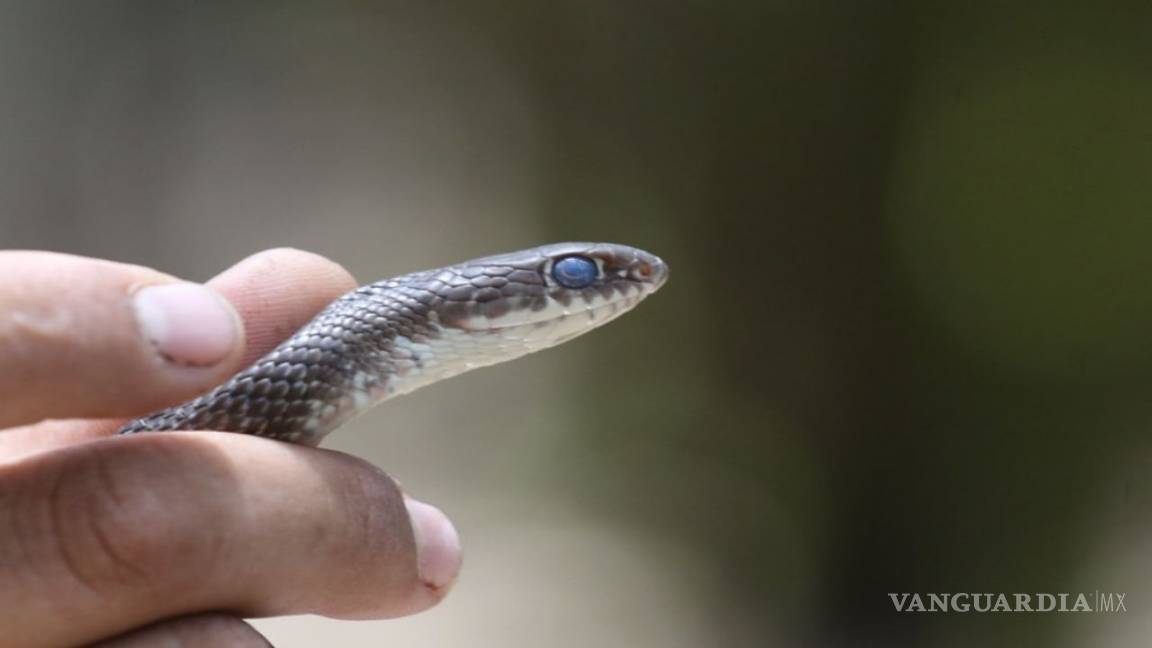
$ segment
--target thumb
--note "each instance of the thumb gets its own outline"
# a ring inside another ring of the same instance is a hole
[[[0,378],[0,428],[47,418],[127,416],[163,406],[218,384],[237,369],[244,351],[244,325],[229,301],[202,285],[184,282],[148,268],[56,253],[13,251],[0,253]]]

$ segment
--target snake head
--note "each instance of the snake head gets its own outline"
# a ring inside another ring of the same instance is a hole
[[[510,346],[522,341],[526,351],[551,346],[592,329],[621,315],[664,284],[668,275],[667,265],[657,256],[630,246],[604,243],[557,243],[519,252],[482,258],[447,268],[432,277],[433,289],[445,299],[433,310],[442,326],[469,332],[486,332],[502,337]]]

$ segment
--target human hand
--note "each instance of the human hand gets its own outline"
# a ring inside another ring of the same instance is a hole
[[[0,646],[61,646],[107,640],[107,645],[148,645],[166,640],[189,645],[267,645],[240,617],[311,613],[340,618],[387,618],[415,613],[436,604],[449,589],[460,566],[460,544],[451,523],[435,508],[406,498],[392,479],[365,462],[340,453],[244,435],[213,432],[174,432],[113,437],[117,421],[181,402],[216,385],[269,350],[356,283],[342,268],[320,257],[295,250],[274,250],[251,256],[207,283],[209,290],[142,267],[43,252],[0,252],[0,429],[0,486]]]

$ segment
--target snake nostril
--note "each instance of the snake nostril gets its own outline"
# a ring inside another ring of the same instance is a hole
[[[646,262],[642,262],[633,268],[633,273],[636,278],[640,280],[646,281],[652,278],[653,270],[652,265]]]

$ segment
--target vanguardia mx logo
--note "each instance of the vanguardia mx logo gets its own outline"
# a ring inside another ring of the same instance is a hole
[[[887,593],[896,612],[953,612],[958,613],[1019,612],[1077,612],[1122,613],[1127,611],[1125,601],[1126,593],[1097,591],[1088,593]]]

